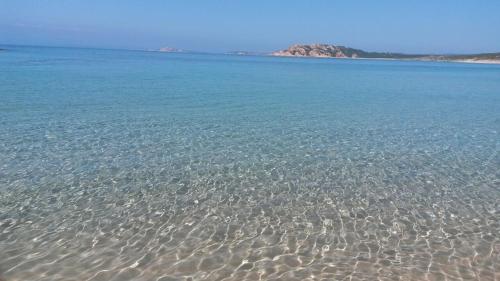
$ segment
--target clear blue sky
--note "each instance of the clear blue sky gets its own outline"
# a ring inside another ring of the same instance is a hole
[[[375,51],[394,51],[412,53],[463,53],[500,51],[500,0],[290,0],[284,1],[274,0],[102,0],[0,0],[0,44],[17,44],[144,49],[168,46],[192,50],[223,51],[237,50],[268,51],[284,48],[293,43],[327,43],[338,44]]]

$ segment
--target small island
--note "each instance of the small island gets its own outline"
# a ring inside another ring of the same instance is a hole
[[[303,45],[297,44],[289,47],[288,49],[276,51],[271,53],[271,56],[300,57],[336,58],[365,59],[390,59],[409,60],[432,61],[448,61],[457,62],[480,63],[487,63],[500,64],[500,53],[469,54],[465,55],[441,55],[419,54],[409,54],[385,52],[368,52],[363,50],[342,46],[326,44],[317,44]]]
[[[163,47],[157,50],[160,52],[174,53],[178,53],[185,52],[185,50],[175,48],[171,47]]]
[[[229,55],[246,56],[263,56],[267,54],[265,53],[258,52],[246,51],[239,50],[237,51],[233,51],[227,52],[224,54]]]

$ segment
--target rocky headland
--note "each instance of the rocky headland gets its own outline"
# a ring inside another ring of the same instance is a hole
[[[288,49],[276,51],[271,53],[272,56],[301,57],[337,58],[366,59],[402,59],[428,61],[453,61],[460,62],[483,63],[500,63],[500,53],[469,54],[467,55],[441,55],[419,54],[409,54],[385,52],[369,52],[359,49],[342,46],[326,44],[302,44],[304,45],[297,44],[289,47]]]

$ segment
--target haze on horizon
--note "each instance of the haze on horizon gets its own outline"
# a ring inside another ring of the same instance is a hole
[[[467,53],[500,52],[500,0],[475,1],[471,0],[413,1],[381,0],[330,1],[324,0],[300,1],[230,0],[208,1],[183,0],[171,1],[152,0],[148,1],[120,0],[69,0],[65,1],[45,0],[0,0],[0,44],[118,48],[131,49],[154,49],[166,46],[198,51],[221,52],[238,50],[267,52],[285,48],[294,43],[324,43],[337,44],[372,51],[385,51],[411,53]]]

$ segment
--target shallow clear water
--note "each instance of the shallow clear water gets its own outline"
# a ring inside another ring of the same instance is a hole
[[[248,57],[51,48],[10,47],[0,53],[0,277],[8,280],[330,280],[500,280],[500,66],[421,62]]]

